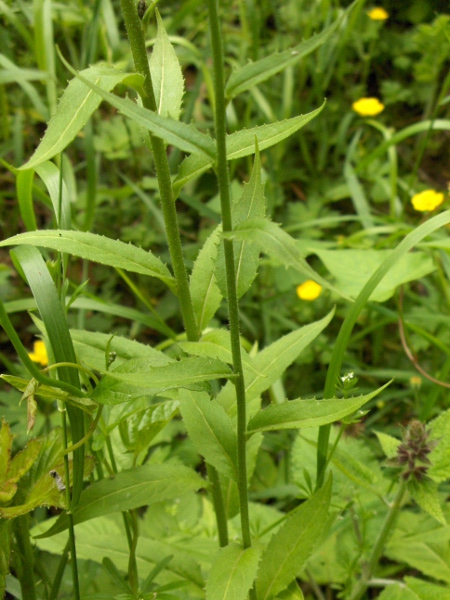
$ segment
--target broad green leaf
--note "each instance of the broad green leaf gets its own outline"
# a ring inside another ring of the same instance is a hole
[[[255,243],[263,253],[268,255],[284,266],[292,268],[321,285],[339,294],[340,296],[347,297],[347,292],[344,293],[324,279],[313,270],[305,260],[294,239],[277,224],[266,219],[259,218],[246,220],[230,233],[223,235],[229,239],[246,241]]]
[[[204,582],[198,563],[204,564],[207,569],[211,563],[211,559],[217,551],[217,539],[197,536],[187,536],[184,530],[169,537],[165,532],[156,537],[147,531],[147,520],[153,517],[156,504],[147,512],[147,518],[140,522],[139,543],[135,553],[139,572],[146,575],[153,564],[158,564],[162,557],[173,555],[172,559],[165,569],[165,574],[170,575],[175,574],[174,581],[187,580],[194,588],[193,597],[204,597]],[[103,517],[99,517],[76,526],[77,548],[77,557],[86,560],[91,560],[101,564],[103,557],[109,557],[121,571],[127,573],[129,557],[129,548],[123,527],[123,519],[121,514],[113,514]],[[48,538],[34,540],[39,548],[61,556],[67,541],[67,533],[63,532]],[[38,536],[49,526],[47,521],[34,528],[31,533]],[[161,522],[165,524],[167,515],[162,514]],[[169,505],[168,509],[174,509],[175,505]]]
[[[320,33],[283,52],[276,52],[266,57],[255,62],[250,62],[232,73],[226,85],[226,95],[230,99],[260,83],[268,79],[277,73],[294,64],[298,61],[311,53],[322,45],[338,27],[344,18],[344,14]]]
[[[278,122],[238,131],[227,136],[226,144],[227,150],[227,159],[232,160],[255,153],[255,138],[257,138],[259,150],[264,150],[282,141],[295,133],[304,126],[321,112],[325,105],[325,101],[321,107],[305,115],[301,115],[293,118]],[[177,196],[181,188],[191,179],[200,175],[213,166],[213,160],[202,156],[191,156],[184,160],[176,177],[173,183],[173,188],[175,196]]]
[[[87,89],[85,84],[75,77],[69,84],[59,102],[55,113],[51,118],[44,136],[40,144],[31,158],[21,169],[33,169],[43,162],[50,159],[62,151],[75,137],[84,126],[92,114],[100,104],[101,98],[91,90]],[[84,78],[95,83],[100,89],[109,91],[120,83],[134,85],[142,79],[140,75],[124,73],[105,65],[88,67],[82,73]]]
[[[259,396],[271,386],[276,380],[280,378],[289,365],[296,359],[303,349],[307,347],[325,328],[330,322],[334,314],[334,309],[324,318],[301,328],[284,336],[264,349],[253,358],[253,365],[260,375],[245,371],[246,397],[248,401]],[[235,409],[235,392],[234,387],[230,382],[222,389],[217,398],[228,413]]]
[[[190,279],[190,290],[199,336],[207,326],[219,307],[222,299],[222,297],[216,281],[215,271],[217,252],[217,248],[220,241],[221,226],[218,226],[208,238],[200,251],[194,264]]]
[[[71,229],[71,208],[68,190],[64,180],[61,181],[62,174],[56,165],[49,161],[46,161],[41,163],[35,168],[36,172],[42,180],[47,188],[51,200],[58,229]]]
[[[193,470],[183,466],[169,464],[159,465],[148,464],[124,471],[102,480],[91,485],[82,492],[79,502],[73,512],[73,522],[76,524],[115,512],[128,510],[179,497],[190,491],[196,491],[205,485],[204,480]],[[39,537],[48,537],[65,530],[68,526],[69,518],[64,513],[47,532]]]
[[[413,498],[421,508],[433,517],[440,523],[445,526],[447,523],[442,510],[438,493],[438,486],[436,482],[425,479],[419,482],[413,479],[408,482],[408,490]]]
[[[93,400],[102,404],[114,405],[123,402],[128,401],[132,398],[149,394],[153,395],[162,391],[179,388],[198,389],[197,384],[215,379],[233,377],[231,369],[221,361],[203,358],[188,358],[161,366],[154,366],[153,360],[143,359],[132,359],[106,374],[95,389],[92,395]]]
[[[330,273],[336,278],[336,287],[342,292],[351,297],[356,298],[366,283],[391,252],[391,250],[321,250],[315,249],[314,253],[318,255]],[[369,300],[383,302],[392,297],[397,287],[405,283],[419,279],[435,270],[435,266],[431,257],[419,251],[405,255],[393,266],[371,295]]]
[[[231,419],[221,406],[214,400],[210,400],[207,394],[187,392],[180,400],[180,410],[190,438],[198,452],[203,455],[206,461],[214,466],[218,472],[237,481],[237,442],[235,428]]]
[[[157,35],[155,44],[150,59],[150,68],[153,87],[157,108],[158,114],[164,117],[169,117],[175,120],[179,119],[184,91],[184,80],[178,58],[168,37],[164,27],[163,22],[157,9],[155,9],[157,24]]]
[[[109,334],[97,332],[91,332],[83,330],[70,330],[71,335],[78,360],[90,367],[101,371],[105,369],[106,354],[107,349],[116,355],[113,364],[115,368],[126,361],[135,358],[146,358],[154,361],[154,364],[167,364],[173,360],[163,353],[146,344],[140,343],[134,340]]]
[[[206,600],[246,600],[249,591],[253,585],[258,568],[259,556],[258,550],[254,548],[249,548],[245,549],[239,544],[233,543],[221,549],[213,563],[206,585]]]
[[[213,139],[208,135],[202,133],[193,125],[180,122],[168,117],[163,117],[137,104],[133,101],[129,99],[123,99],[101,88],[92,81],[92,78],[88,79],[75,71],[64,61],[67,68],[99,97],[108,102],[116,108],[123,114],[133,120],[139,125],[147,129],[154,135],[186,152],[203,154],[209,159],[214,160],[215,154],[215,145]],[[139,88],[139,85],[134,86]]]
[[[28,232],[17,235],[0,242],[0,246],[17,245],[25,245],[49,248],[75,256],[117,268],[158,278],[173,290],[175,286],[174,280],[169,271],[159,258],[153,256],[150,252],[129,244],[87,232],[54,230]]]
[[[434,481],[439,483],[450,478],[450,410],[446,410],[429,423],[430,437],[431,440],[435,440],[439,443],[430,454],[429,457],[431,464],[428,470],[428,474]]]
[[[215,329],[205,333],[198,342],[178,342],[179,347],[188,354],[218,359],[225,363],[233,365],[231,346],[230,332],[222,329]],[[245,350],[241,345],[241,358],[245,369],[256,375],[264,377],[264,374],[258,371],[255,367],[253,361]]]
[[[325,485],[308,500],[289,513],[284,524],[272,537],[264,553],[260,564],[256,586],[258,600],[268,600],[274,597],[291,583],[302,569],[313,549],[325,525],[331,498],[332,479],[330,475]]]
[[[380,443],[382,449],[384,453],[389,459],[393,458],[397,455],[397,451],[398,447],[401,443],[401,441],[387,434],[378,431],[374,431]]]
[[[241,198],[232,206],[233,228],[245,221],[252,218],[263,218],[265,214],[264,187],[261,180],[261,169],[259,152],[256,142],[256,151],[254,165],[249,183],[245,185]],[[235,273],[238,297],[243,296],[250,287],[257,274],[259,263],[260,250],[258,246],[244,241],[233,241],[234,253]],[[223,244],[219,246],[216,270],[217,281],[223,296],[227,297],[225,257]]]
[[[416,593],[420,600],[450,600],[450,589],[442,586],[431,583],[412,577],[405,577],[405,581],[409,589]]]
[[[172,419],[178,412],[179,402],[166,400],[160,403],[152,405],[144,409],[138,411],[120,421],[119,428],[122,441],[127,450],[132,452],[137,456],[141,452],[145,451],[147,453],[150,444],[155,437]]]
[[[443,526],[425,513],[409,512],[404,511],[399,517],[391,536],[388,540],[384,554],[390,559],[401,564],[405,564],[432,578],[450,583],[450,525]]]
[[[395,584],[386,586],[378,597],[379,600],[423,600],[415,592],[409,589],[405,586],[401,584]]]
[[[375,397],[387,387],[388,383],[372,393],[350,398],[314,399],[299,399],[286,402],[280,405],[272,405],[256,414],[250,421],[248,427],[248,433],[281,429],[293,429],[318,426],[334,422],[353,413],[366,403]]]

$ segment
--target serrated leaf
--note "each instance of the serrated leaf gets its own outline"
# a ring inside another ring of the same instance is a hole
[[[240,199],[232,206],[233,228],[237,227],[240,223],[252,218],[264,218],[265,212],[264,187],[261,180],[261,171],[259,151],[256,142],[256,153],[251,177],[249,183],[245,185]],[[236,283],[238,298],[242,297],[250,287],[257,274],[259,262],[260,249],[256,245],[243,241],[233,241]],[[218,251],[216,270],[217,281],[222,294],[227,297],[225,257],[223,244],[221,244]]]
[[[175,286],[175,282],[169,271],[159,258],[153,256],[150,252],[129,244],[87,232],[56,230],[46,230],[29,232],[17,235],[0,242],[0,246],[17,245],[25,245],[48,248],[113,267],[158,278],[173,290]]]
[[[305,115],[301,115],[287,120],[243,130],[227,135],[226,145],[227,149],[227,160],[232,160],[253,154],[255,153],[255,138],[257,138],[259,150],[264,150],[282,141],[295,133],[304,126],[321,112],[325,105],[325,101],[321,107]],[[175,196],[177,196],[181,188],[191,179],[200,175],[213,166],[213,160],[202,156],[191,156],[184,160],[173,183],[173,188]]]
[[[99,97],[99,96],[116,108],[123,114],[131,119],[141,126],[150,131],[154,135],[186,152],[195,154],[197,153],[207,156],[213,161],[215,157],[215,144],[213,140],[209,135],[201,133],[194,125],[180,122],[168,117],[163,117],[137,104],[132,100],[120,98],[114,94],[106,91],[71,68],[66,61],[63,61],[67,68]],[[135,87],[139,88],[140,84]]]
[[[147,359],[133,359],[113,370],[108,371],[94,391],[92,395],[93,400],[102,404],[114,405],[147,394],[155,394],[162,391],[179,388],[198,389],[197,384],[214,379],[233,377],[231,370],[227,365],[217,360],[202,358],[188,358],[161,366],[156,366]]]
[[[413,479],[408,482],[408,490],[413,498],[421,508],[443,525],[447,524],[446,520],[441,507],[436,482],[425,479],[419,482]]]
[[[266,57],[255,62],[250,62],[232,73],[226,85],[226,96],[230,99],[268,79],[277,73],[295,64],[301,59],[308,55],[321,46],[339,26],[345,16],[343,14],[329,26],[320,33],[283,52],[276,52]],[[353,4],[344,14],[347,14],[350,9],[355,5]]]
[[[217,248],[220,241],[221,225],[219,225],[208,238],[200,251],[194,264],[190,279],[190,289],[193,307],[196,319],[199,336],[211,320],[220,305],[222,299],[222,295],[218,287],[215,274],[217,253]]]
[[[49,160],[64,149],[84,126],[92,114],[100,104],[101,98],[91,90],[87,89],[85,84],[79,79],[76,78],[70,81],[59,102],[55,113],[51,118],[44,136],[40,144],[28,162],[19,169],[33,169],[45,161]],[[142,80],[141,75],[124,73],[105,65],[88,68],[81,72],[86,80],[93,81],[99,89],[110,91],[119,83],[136,84]]]
[[[180,402],[180,410],[190,438],[198,452],[221,473],[237,481],[237,442],[235,430],[232,420],[218,403],[214,400],[210,400],[207,394],[194,393],[187,391]]]
[[[318,426],[334,422],[353,413],[384,390],[390,382],[370,394],[350,398],[314,399],[299,399],[286,402],[280,405],[272,405],[256,414],[250,421],[248,427],[248,433],[281,429],[293,429]]]
[[[398,447],[401,443],[401,441],[387,434],[378,431],[374,431],[380,443],[382,449],[387,458],[392,459],[397,455],[397,451]]]
[[[431,440],[436,440],[438,443],[429,456],[431,463],[427,473],[432,479],[438,483],[450,478],[450,410],[446,410],[429,423],[430,437]]]
[[[218,359],[225,363],[232,365],[233,363],[230,332],[222,329],[215,329],[205,333],[198,342],[178,342],[179,347],[185,352],[196,356],[201,356]],[[253,361],[245,350],[241,345],[241,357],[244,368],[250,372],[258,376],[264,377],[264,374],[258,371],[255,367]]]
[[[248,596],[248,592],[251,588],[255,579],[258,568],[259,554],[258,550],[253,547],[245,549],[237,543],[233,543],[221,549],[213,563],[206,585],[206,600],[245,600]]]
[[[334,286],[315,272],[309,265],[303,257],[294,239],[277,224],[266,219],[259,218],[246,220],[238,226],[232,232],[224,234],[224,237],[235,240],[242,240],[255,243],[263,253],[268,255],[284,266],[293,268],[302,274],[343,297],[347,297],[347,294]]]
[[[149,63],[158,114],[164,117],[169,117],[175,120],[179,119],[184,91],[184,80],[178,58],[168,37],[158,10],[155,9],[157,24],[157,37]]]
[[[264,553],[261,561],[256,585],[257,595],[260,600],[268,600],[275,597],[279,592],[286,588],[301,570],[312,551],[325,525],[331,497],[332,479],[330,475],[324,486],[309,499],[288,515],[284,524],[272,537]]]
[[[81,495],[79,502],[73,512],[73,522],[76,524],[114,512],[128,510],[179,497],[190,491],[195,491],[204,486],[204,480],[194,471],[184,466],[167,464],[161,465],[153,465],[149,464],[124,471],[95,483],[84,490]],[[69,518],[64,513],[47,532],[37,537],[48,537],[65,530],[68,526]]]
[[[320,320],[305,326],[284,336],[264,349],[253,358],[253,364],[255,368],[261,375],[246,371],[245,380],[247,402],[259,396],[265,391],[283,374],[286,369],[298,356],[325,328],[333,318],[334,309],[327,316]],[[229,414],[235,407],[235,392],[233,384],[227,384],[218,395],[217,399]]]
[[[418,598],[421,600],[450,600],[450,589],[445,587],[428,582],[412,577],[405,577],[405,582],[410,590],[417,594]]]
[[[135,358],[146,358],[152,361],[154,365],[160,365],[167,364],[174,361],[170,357],[148,345],[124,337],[113,335],[109,333],[93,332],[72,329],[70,331],[77,357],[83,364],[100,371],[105,368],[105,355],[107,351],[115,353],[114,368],[122,364],[127,360]]]

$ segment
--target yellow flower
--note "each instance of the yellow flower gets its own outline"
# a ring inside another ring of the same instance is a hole
[[[376,116],[384,110],[384,105],[376,98],[371,97],[367,98],[362,98],[354,102],[352,105],[353,110],[361,116]]]
[[[419,376],[412,376],[409,381],[410,385],[414,388],[418,388],[421,387],[422,382],[422,378]]]
[[[312,301],[318,298],[322,291],[322,286],[318,284],[312,280],[308,280],[297,287],[296,290],[298,296],[301,300]]]
[[[440,205],[444,200],[444,194],[431,189],[416,194],[412,197],[411,201],[415,210],[423,212],[432,211]]]
[[[374,7],[368,12],[367,13],[370,19],[375,20],[383,21],[389,18],[389,15],[385,9],[381,7]]]
[[[48,357],[45,345],[43,341],[38,340],[34,342],[33,348],[33,352],[29,353],[28,355],[31,360],[38,363],[43,366],[48,366]]]

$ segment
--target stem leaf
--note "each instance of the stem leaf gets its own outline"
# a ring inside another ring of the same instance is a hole
[[[233,543],[220,550],[213,563],[206,585],[206,600],[245,600],[248,596],[248,592],[252,586],[257,573],[259,558],[259,551],[253,547],[245,549],[239,544]]]

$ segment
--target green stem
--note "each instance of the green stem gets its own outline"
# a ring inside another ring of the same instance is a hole
[[[220,547],[225,547],[229,544],[227,521],[220,481],[217,471],[211,464],[206,464],[207,468],[208,478],[211,484],[213,502],[218,530]]]
[[[69,543],[71,562],[73,585],[73,596],[75,600],[80,600],[80,596],[77,559],[76,550],[76,546],[73,516],[72,512],[70,509],[67,513],[69,522],[68,531],[69,529]],[[72,500],[70,490],[70,474],[68,454],[64,455],[65,478],[66,494],[66,501],[67,507],[72,508]],[[64,448],[67,450],[68,446],[68,434],[67,427],[66,410],[62,402],[61,416],[63,435]]]
[[[251,542],[248,509],[247,472],[246,463],[246,406],[245,387],[241,356],[239,326],[239,313],[237,293],[233,243],[231,240],[223,239],[225,259],[229,317],[233,367],[237,377],[235,381],[237,405],[237,438],[238,484],[242,534],[244,548],[251,547]],[[226,118],[225,114],[224,57],[222,35],[218,12],[218,0],[208,0],[211,44],[212,48],[213,62],[215,101],[215,130],[217,145],[217,174],[221,204],[223,233],[232,231],[232,222],[228,167],[226,153]]]
[[[364,574],[355,586],[349,600],[361,600],[369,585],[369,582],[377,566],[385,545],[388,536],[399,512],[407,486],[406,481],[401,479],[396,495],[387,515],[382,528],[379,533],[368,562],[364,570]]]
[[[177,283],[177,291],[183,320],[188,339],[195,342],[198,338],[197,326],[190,293],[186,269],[183,256],[177,216],[172,189],[169,166],[164,141],[149,133],[148,135],[153,154],[158,182],[167,237],[173,269]],[[136,71],[144,77],[142,101],[145,108],[157,112],[157,107],[150,72],[142,24],[139,18],[134,0],[120,0]]]
[[[47,600],[57,600],[58,595],[64,573],[67,563],[69,553],[70,539],[66,545],[60,559],[50,592]]]
[[[31,547],[29,532],[29,515],[25,514],[17,517],[14,521],[14,531],[18,549],[17,563],[18,571],[17,575],[19,579],[22,593],[22,597],[28,600],[37,600],[33,575],[34,571],[34,562],[32,546]]]

